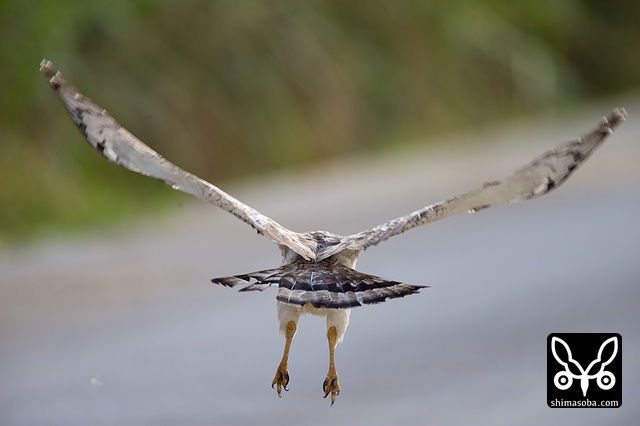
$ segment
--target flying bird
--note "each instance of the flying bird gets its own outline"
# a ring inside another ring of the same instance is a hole
[[[343,236],[324,231],[294,232],[231,196],[212,184],[176,166],[151,149],[118,123],[105,109],[94,103],[66,81],[49,60],[43,60],[40,69],[79,129],[92,147],[108,160],[129,170],[158,179],[173,188],[214,204],[251,226],[260,234],[278,245],[282,255],[282,265],[276,268],[213,279],[213,283],[229,287],[243,286],[239,291],[260,291],[277,284],[277,316],[281,333],[286,337],[283,355],[271,385],[280,397],[290,382],[288,363],[289,351],[301,315],[312,314],[326,317],[327,336],[329,347],[329,369],[322,386],[325,398],[330,395],[332,406],[341,390],[335,363],[335,347],[342,341],[349,322],[351,308],[415,294],[427,286],[407,284],[359,272],[355,268],[358,257],[367,249],[417,226],[463,213],[474,213],[495,205],[515,203],[544,195],[561,185],[625,119],[626,113],[623,108],[615,109],[590,131],[548,150],[505,178],[485,183],[477,189],[428,205],[408,214],[355,234]]]

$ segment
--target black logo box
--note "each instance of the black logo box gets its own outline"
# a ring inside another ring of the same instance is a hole
[[[551,333],[547,339],[547,402],[550,407],[555,408],[589,407],[594,408],[618,408],[622,402],[622,339],[619,333]]]

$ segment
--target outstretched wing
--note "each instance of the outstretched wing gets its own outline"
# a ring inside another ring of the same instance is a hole
[[[624,121],[626,114],[625,109],[614,109],[609,116],[603,118],[597,127],[585,134],[557,146],[537,157],[531,162],[504,179],[486,183],[478,189],[432,204],[407,215],[394,219],[368,230],[345,237],[337,244],[320,251],[315,258],[319,261],[343,250],[361,251],[417,226],[462,213],[473,213],[494,205],[514,203],[543,195],[565,182],[569,177],[613,131],[615,127]]]
[[[175,189],[195,196],[220,207],[256,229],[258,233],[278,244],[286,246],[308,260],[315,260],[316,241],[287,229],[271,219],[239,201],[218,188],[194,175],[183,170],[165,159],[134,136],[118,123],[107,111],[79,93],[77,89],[68,83],[49,61],[43,59],[40,69],[53,89],[59,97],[75,123],[92,147],[107,159],[129,170],[158,179]]]

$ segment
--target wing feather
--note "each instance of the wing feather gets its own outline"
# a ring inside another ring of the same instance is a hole
[[[256,229],[258,233],[278,244],[286,246],[308,260],[315,260],[316,242],[312,239],[287,229],[268,217],[236,199],[210,183],[174,165],[142,142],[118,123],[107,111],[79,93],[77,89],[68,83],[49,61],[43,59],[40,69],[53,89],[62,101],[74,122],[93,148],[110,161],[132,171],[155,178],[177,190],[187,193],[220,207]]]
[[[337,244],[320,251],[316,257],[318,262],[344,250],[361,251],[417,226],[463,213],[473,213],[495,205],[513,203],[530,199],[544,195],[564,183],[570,176],[602,143],[625,118],[627,114],[623,108],[613,110],[608,116],[603,118],[597,127],[585,134],[561,144],[537,157],[531,162],[504,179],[486,183],[478,189],[429,205],[410,214],[393,219],[371,229],[345,237]]]

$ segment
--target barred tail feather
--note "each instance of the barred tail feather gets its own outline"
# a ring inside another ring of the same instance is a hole
[[[226,287],[234,287],[237,285],[244,285],[251,283],[238,291],[262,291],[271,285],[271,282],[264,282],[265,279],[273,274],[278,272],[280,268],[272,269],[259,271],[233,276],[223,277],[211,279],[211,283],[222,285]],[[252,283],[250,282],[254,279],[256,282]]]
[[[421,289],[428,286],[411,285],[389,280],[360,272],[342,265],[338,265],[327,262],[312,263],[304,262],[295,262],[276,269],[259,271],[241,275],[213,279],[212,282],[229,287],[249,284],[239,291],[261,291],[273,284],[277,284],[279,289],[276,297],[279,301],[303,306],[309,304],[316,308],[328,308],[339,309],[383,302],[388,299],[397,298],[417,293]]]

